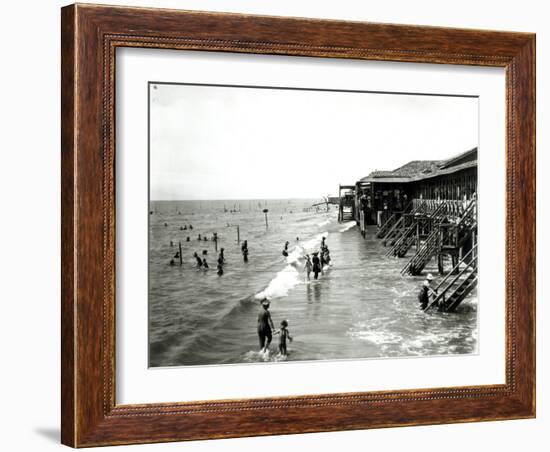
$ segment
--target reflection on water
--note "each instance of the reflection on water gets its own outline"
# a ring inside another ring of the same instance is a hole
[[[417,292],[423,277],[401,277],[399,271],[407,260],[386,258],[381,242],[374,238],[374,230],[368,231],[366,240],[362,238],[353,223],[339,224],[336,220],[336,210],[320,213],[305,213],[302,208],[311,205],[311,200],[152,202],[150,220],[149,311],[150,366],[164,366],[276,361],[283,359],[275,354],[277,335],[274,340],[271,354],[265,356],[257,351],[256,321],[259,308],[258,297],[266,296],[272,300],[271,313],[276,327],[284,319],[288,320],[290,333],[295,339],[289,346],[288,360],[309,360],[419,356],[472,353],[477,351],[477,301],[474,294],[462,303],[456,313],[423,312],[418,309]],[[323,235],[327,238],[333,265],[316,280],[305,282],[304,255],[318,248]],[[210,237],[217,232],[225,252],[226,263],[223,276],[216,275],[216,252],[212,241],[197,241],[198,235]],[[210,269],[206,271],[196,269],[193,251],[201,255],[204,249]],[[241,240],[248,240],[249,262],[244,264],[237,238],[237,224]],[[169,262],[176,252],[181,240],[184,265],[169,266]],[[290,243],[288,259],[280,254],[287,239]],[[269,228],[265,228],[264,208],[268,208]],[[191,224],[194,230],[180,230]]]

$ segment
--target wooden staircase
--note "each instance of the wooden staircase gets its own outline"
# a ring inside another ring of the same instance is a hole
[[[445,216],[447,212],[447,206],[446,202],[442,202],[431,214],[418,220],[413,222],[412,224],[394,244],[393,248],[385,256],[404,257],[409,250],[417,240],[417,228],[424,224],[424,225],[429,224],[430,229],[433,231]],[[423,250],[421,245],[417,251],[417,254]]]
[[[383,243],[385,247],[389,243],[390,246],[394,246],[401,239],[403,235],[408,234],[410,226],[414,225],[414,220],[415,216],[420,215],[425,213],[426,209],[426,203],[419,203],[411,212],[407,213],[403,213],[397,222],[391,227],[383,238]],[[387,254],[389,255],[393,255],[393,249]]]
[[[390,248],[386,253],[386,257],[403,257],[406,252],[415,241],[416,235],[416,223],[413,222],[399,234],[399,237],[395,240]]]
[[[439,231],[435,227],[430,234],[422,244],[418,250],[401,271],[402,276],[405,274],[416,275],[420,274],[429,261],[439,252]]]
[[[398,221],[401,217],[397,213],[393,213],[388,219],[379,229],[376,235],[377,238],[383,238],[388,232]]]
[[[447,275],[434,290],[437,294],[433,296],[431,301],[425,310],[437,306],[439,311],[448,312],[453,312],[466,297],[478,285],[478,277],[477,272],[478,268],[477,255],[477,245],[475,245],[459,262]]]
[[[407,213],[412,207],[413,201],[411,200],[405,207],[402,211],[393,213],[379,229],[376,235],[377,238],[385,238],[391,228],[392,230],[396,224],[403,216],[403,214]]]

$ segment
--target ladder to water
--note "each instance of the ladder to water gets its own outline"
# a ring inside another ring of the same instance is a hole
[[[416,230],[418,226],[418,221],[413,221],[412,225],[404,232],[400,239],[395,242],[393,248],[385,255],[390,256],[404,257],[408,251],[416,241]],[[443,201],[425,220],[432,224],[432,228],[435,229],[434,224],[439,222],[446,214],[447,210],[447,204]],[[422,250],[423,245],[419,247],[416,254],[419,254]],[[431,259],[432,255],[428,257]]]
[[[422,271],[427,264],[439,250],[439,230],[435,227],[415,254],[409,261],[401,271],[402,276],[403,274],[418,275]]]
[[[433,296],[430,303],[425,310],[437,306],[440,311],[447,312],[453,312],[478,284],[478,277],[477,272],[478,268],[477,255],[477,245],[475,245],[459,262],[447,275],[434,290],[437,294]]]
[[[385,247],[389,241],[390,246],[394,246],[401,238],[403,235],[408,233],[408,228],[412,225],[408,225],[406,220],[408,217],[413,218],[413,225],[414,223],[414,216],[418,214],[425,213],[427,207],[425,202],[422,202],[408,214],[403,214],[389,230],[383,238],[383,243]]]
[[[411,200],[407,205],[402,212],[397,213],[393,213],[382,225],[379,229],[376,235],[377,238],[385,238],[389,231],[395,227],[397,222],[398,222],[403,218],[403,214],[407,213],[411,207],[413,203]]]

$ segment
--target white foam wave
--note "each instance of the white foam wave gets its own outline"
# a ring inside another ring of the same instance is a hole
[[[301,245],[308,253],[312,251],[320,245],[322,238],[323,237],[328,238],[329,233],[326,231],[318,234],[311,239],[304,242]]]
[[[355,226],[356,226],[356,222],[355,221],[351,221],[346,223],[345,223],[342,228],[340,228],[339,232],[344,232],[350,229]]]
[[[299,273],[294,265],[287,265],[282,271],[278,272],[274,279],[271,280],[267,287],[255,296],[256,299],[261,299],[266,298],[270,299],[282,297],[288,295],[288,292],[300,282]]]
[[[318,234],[310,240],[305,241],[293,249],[286,258],[287,265],[282,271],[278,272],[265,289],[255,295],[256,300],[260,300],[266,298],[270,299],[284,297],[288,295],[289,291],[302,281],[299,274],[302,272],[306,254],[310,253],[319,247],[322,237],[328,238],[328,233],[326,231]]]

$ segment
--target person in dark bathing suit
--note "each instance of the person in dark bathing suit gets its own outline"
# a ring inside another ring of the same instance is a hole
[[[268,299],[266,297],[261,301],[262,309],[258,316],[257,329],[261,351],[265,353],[268,349],[272,339],[272,331],[274,330],[274,326],[269,310],[270,303]]]
[[[289,243],[290,242],[286,241],[284,247],[283,252],[282,250],[282,254],[284,257],[288,257],[288,249]]]
[[[209,266],[206,260],[207,251],[206,249],[202,251],[203,258],[202,260],[203,268],[208,270]]]
[[[203,264],[203,263],[201,259],[195,251],[193,255],[196,260],[197,266],[199,268],[201,268]]]
[[[318,275],[321,271],[320,260],[318,256],[319,253],[318,252],[314,252],[313,254],[312,263],[313,265],[314,279],[318,279]]]
[[[248,249],[247,240],[245,240],[242,245],[241,248],[242,253],[244,262],[248,262]]]

